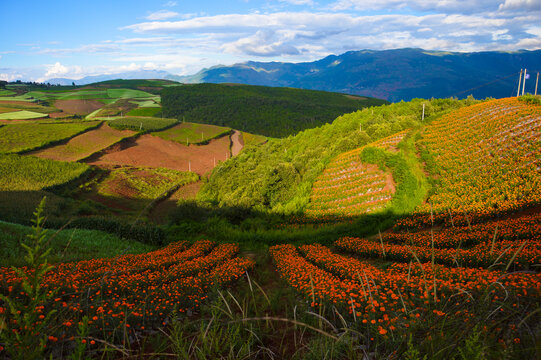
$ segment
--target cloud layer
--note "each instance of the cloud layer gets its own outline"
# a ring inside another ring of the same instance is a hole
[[[248,2],[243,12],[238,9],[227,14],[222,11],[209,15],[201,12],[181,12],[182,3],[175,1],[162,2],[161,8],[151,9],[127,25],[119,26],[116,36],[93,43],[64,46],[54,42],[42,47],[35,45],[27,51],[49,58],[48,65],[42,65],[42,75],[82,76],[129,67],[163,69],[178,74],[194,73],[203,67],[249,60],[278,61],[310,61],[332,54],[339,54],[351,50],[372,49],[379,50],[396,48],[415,47],[431,50],[458,51],[471,51],[541,49],[541,0],[272,0],[259,9],[250,8]],[[85,56],[96,64],[82,67],[71,60],[77,56]],[[4,68],[2,74],[8,74]]]

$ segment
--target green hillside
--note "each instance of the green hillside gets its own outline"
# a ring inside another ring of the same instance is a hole
[[[399,103],[366,109],[338,117],[332,124],[327,124],[317,128],[303,131],[296,135],[283,139],[271,139],[261,146],[248,148],[236,157],[218,166],[213,172],[208,182],[202,189],[198,195],[199,200],[224,206],[242,206],[273,210],[286,213],[301,212],[306,206],[309,200],[312,185],[317,177],[325,168],[331,158],[341,153],[355,149],[374,141],[412,127],[420,126],[423,103],[425,106],[425,116],[435,117],[446,112],[472,103],[471,99],[458,101],[453,99],[425,100],[417,99],[407,103]]]
[[[196,84],[164,88],[161,93],[164,117],[174,117],[185,121],[224,126],[261,135],[273,137],[285,137],[306,129],[316,127],[332,121],[338,116],[370,106],[382,105],[388,102],[373,98],[357,97],[336,93],[288,88],[277,88],[231,84]]]

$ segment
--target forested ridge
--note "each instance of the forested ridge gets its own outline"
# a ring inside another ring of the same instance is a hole
[[[165,88],[161,92],[164,117],[169,117],[192,122],[224,126],[256,134],[274,137],[285,137],[306,129],[316,127],[330,122],[340,115],[358,110],[366,107],[386,104],[386,101],[372,98],[357,97],[336,93],[288,88],[278,88],[231,84],[192,84]]]

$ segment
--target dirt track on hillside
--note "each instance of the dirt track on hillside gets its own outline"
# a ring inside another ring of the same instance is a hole
[[[202,175],[210,171],[214,168],[214,164],[227,159],[230,155],[229,147],[230,141],[229,137],[224,137],[210,141],[209,145],[193,145],[187,146],[171,141],[164,140],[158,137],[147,134],[139,137],[129,147],[122,149],[112,150],[97,159],[92,159],[89,164],[107,167],[117,165],[130,165],[139,167],[166,168],[182,171],[186,171],[190,170]]]
[[[232,156],[234,156],[238,155],[241,151],[243,147],[242,136],[241,132],[235,130],[231,136],[231,140],[232,144],[231,150]]]

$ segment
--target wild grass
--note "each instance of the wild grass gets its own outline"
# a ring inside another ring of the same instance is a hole
[[[156,247],[136,241],[127,240],[106,232],[94,230],[78,229],[66,229],[61,231],[53,230],[47,230],[50,238],[47,244],[51,251],[48,258],[49,263],[67,262],[101,258],[118,256],[124,254],[137,254],[152,251]],[[0,221],[0,240],[3,250],[0,256],[0,261],[3,266],[20,266],[24,265],[24,252],[20,245],[32,231],[31,227],[17,224]]]
[[[10,124],[0,128],[0,153],[21,153],[51,145],[60,141],[66,140],[83,132],[98,126],[101,122],[65,122],[60,124],[50,123],[22,123]]]

